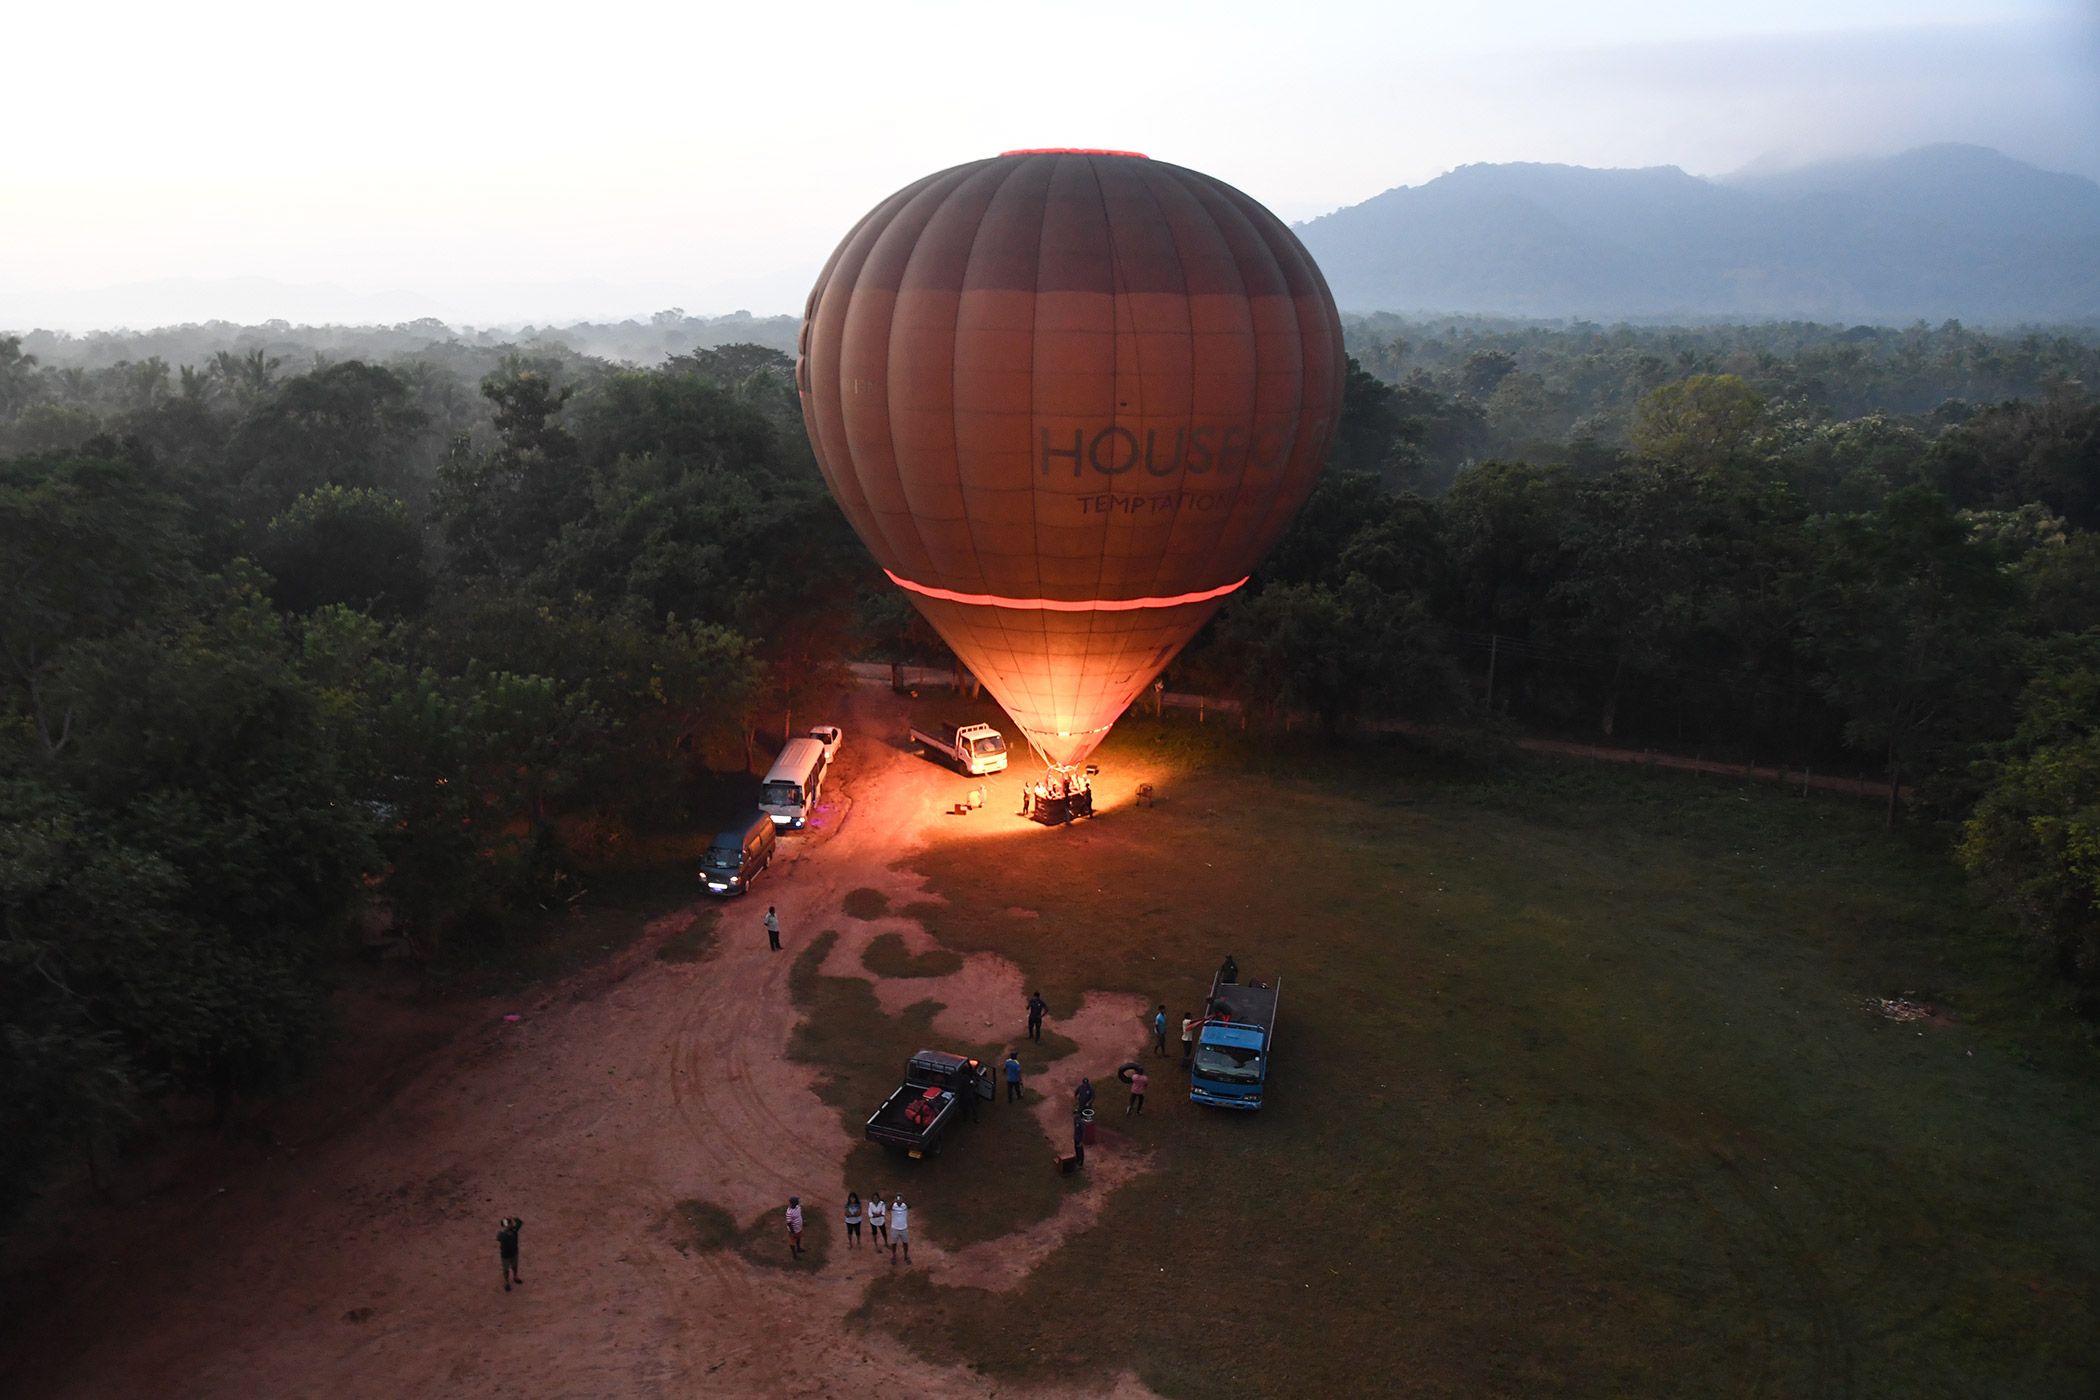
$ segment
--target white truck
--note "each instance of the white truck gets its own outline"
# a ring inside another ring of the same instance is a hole
[[[1007,746],[1003,736],[989,725],[978,723],[957,726],[937,721],[929,730],[914,726],[910,730],[911,741],[931,751],[943,755],[966,775],[979,776],[1004,770],[1008,764]]]

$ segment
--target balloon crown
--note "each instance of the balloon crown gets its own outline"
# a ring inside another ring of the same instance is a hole
[[[1023,148],[1000,152],[1000,157],[1011,156],[1052,154],[1072,154],[1114,156],[1149,159],[1145,153],[1135,151],[1098,148]]]

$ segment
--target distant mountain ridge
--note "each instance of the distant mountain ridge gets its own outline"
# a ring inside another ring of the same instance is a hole
[[[2036,168],[1982,147],[1940,144],[1889,157],[1835,161],[1784,172],[1744,172],[1710,181],[1671,167],[1604,169],[1528,163],[1467,165],[1417,187],[1400,187],[1296,227],[1344,310],[1645,320],[1778,318],[1895,323],[1956,318],[1983,323],[2100,321],[2100,183]]]

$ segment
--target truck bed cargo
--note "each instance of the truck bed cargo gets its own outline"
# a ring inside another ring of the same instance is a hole
[[[960,1118],[973,1117],[976,1102],[993,1097],[991,1074],[980,1061],[947,1052],[922,1049],[909,1060],[904,1081],[865,1122],[865,1135],[871,1140],[921,1158],[939,1152],[949,1129]]]
[[[1266,1028],[1274,1021],[1280,990],[1274,986],[1260,986],[1244,983],[1214,984],[1211,1002],[1229,1015],[1230,1023],[1249,1023]]]

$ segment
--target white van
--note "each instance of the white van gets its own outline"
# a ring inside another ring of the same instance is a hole
[[[821,740],[806,737],[789,740],[763,781],[759,804],[761,810],[771,818],[777,828],[802,828],[817,804],[827,767],[825,747]]]

